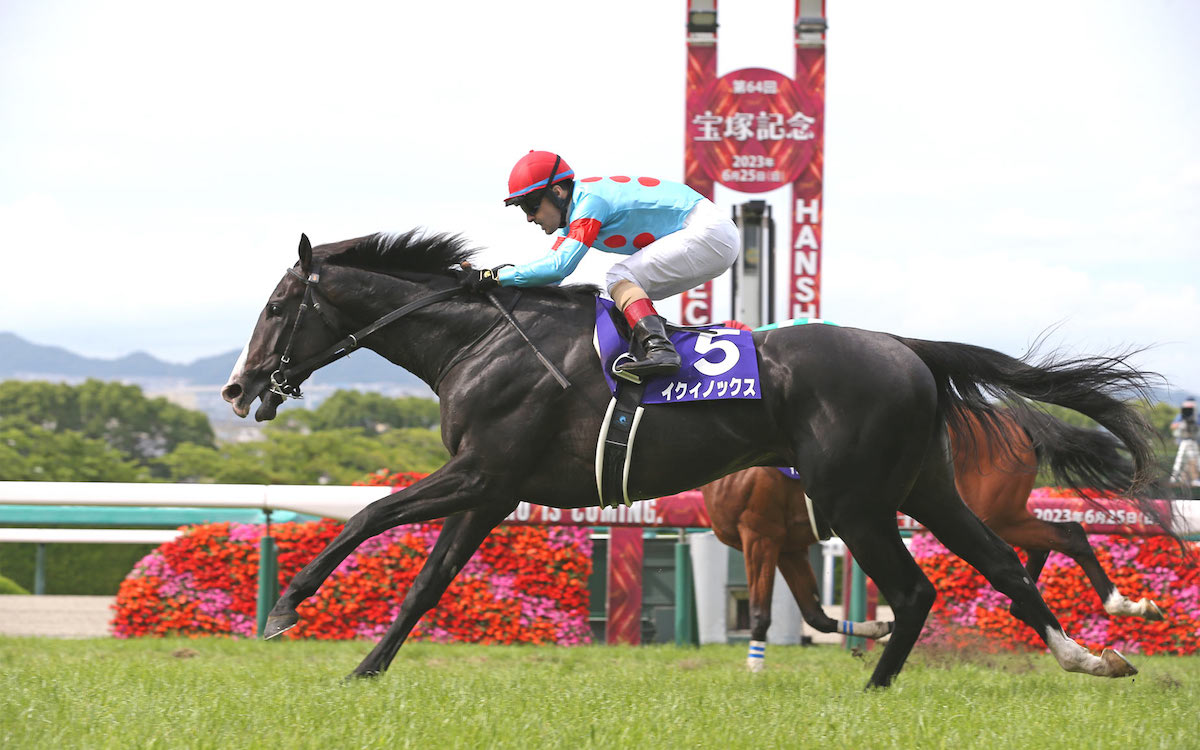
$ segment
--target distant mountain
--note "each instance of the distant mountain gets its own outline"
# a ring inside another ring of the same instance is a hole
[[[187,364],[169,363],[144,352],[137,352],[115,359],[92,358],[79,355],[60,347],[34,344],[13,333],[0,332],[0,379],[38,378],[75,380],[89,378],[139,381],[156,380],[172,380],[191,385],[219,385],[225,383],[240,353],[236,350],[199,359]],[[415,376],[372,352],[364,350],[322,369],[315,379],[322,384],[377,384],[382,386],[428,390],[426,386]]]
[[[219,387],[225,383],[240,353],[236,350],[198,359],[188,364],[169,363],[141,351],[114,359],[84,357],[59,347],[34,344],[13,333],[0,332],[0,379],[38,379],[80,381],[87,378],[128,381],[139,384],[148,392],[166,391],[177,385],[192,387],[206,386],[215,400],[214,404],[202,403],[198,407],[223,416],[229,409],[218,398]],[[390,395],[408,394],[432,397],[432,391],[417,377],[368,350],[363,350],[318,371],[311,379],[305,391],[311,396],[307,405],[318,404],[322,393],[330,393],[339,388],[381,392]],[[1151,397],[1177,405],[1185,395],[1198,394],[1198,390],[1176,387],[1151,389]]]

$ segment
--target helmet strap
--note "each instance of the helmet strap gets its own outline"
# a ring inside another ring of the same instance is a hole
[[[560,211],[560,219],[559,228],[561,229],[567,226],[568,210],[569,204],[571,200],[573,189],[568,191],[566,196],[562,198],[557,197],[555,194],[551,193],[551,199],[554,204]]]
[[[560,198],[552,189],[559,165],[561,162],[561,156],[556,154],[555,161],[549,175],[546,189],[547,195],[553,204],[560,212],[560,219],[559,228],[565,228],[567,221],[567,208],[569,204],[572,191],[569,191],[565,197]]]

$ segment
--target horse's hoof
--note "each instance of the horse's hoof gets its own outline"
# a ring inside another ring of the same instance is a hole
[[[269,614],[264,628],[263,639],[268,640],[276,637],[295,626],[299,620],[298,614],[294,610],[279,614]]]
[[[1159,607],[1153,600],[1143,598],[1140,604],[1143,609],[1143,618],[1149,621],[1161,621],[1166,619],[1164,610]]]
[[[348,684],[352,684],[361,680],[376,678],[380,676],[381,672],[376,670],[370,670],[361,672],[356,670],[345,677],[343,681]]]
[[[1102,652],[1101,659],[1106,668],[1105,675],[1113,678],[1117,678],[1136,675],[1138,672],[1137,668],[1115,649],[1105,648]]]
[[[748,658],[745,662],[750,673],[761,673],[765,667],[764,660],[760,658]]]

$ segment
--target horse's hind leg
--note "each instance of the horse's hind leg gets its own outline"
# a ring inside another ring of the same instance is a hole
[[[447,519],[425,563],[405,596],[396,619],[376,646],[348,677],[373,677],[386,670],[412,629],[424,614],[436,605],[454,578],[490,533],[514,507],[516,503],[508,505],[500,505],[453,516]]]
[[[1008,544],[1029,550],[1029,559],[1025,568],[1036,583],[1049,550],[1056,550],[1072,558],[1081,568],[1087,576],[1108,614],[1112,616],[1134,616],[1153,621],[1164,619],[1164,613],[1153,601],[1145,597],[1135,603],[1120,592],[1107,575],[1095,554],[1082,525],[1076,522],[1047,522],[1030,515],[1010,523],[989,523],[992,529]]]
[[[762,671],[764,667],[767,632],[771,623],[771,609],[775,571],[780,549],[779,541],[769,536],[758,533],[743,525],[739,529],[745,561],[749,593],[751,620],[751,637],[746,663],[749,670],[755,673]]]
[[[894,514],[864,520],[860,517],[854,524],[835,523],[834,527],[866,574],[871,577],[892,606],[895,616],[894,629],[868,683],[868,687],[887,687],[900,671],[918,637],[936,596],[936,590],[910,555],[899,534]]]
[[[815,575],[805,549],[788,549],[782,550],[778,566],[794,597],[806,622],[821,633],[840,633],[876,639],[890,634],[894,626],[893,622],[876,621],[856,622],[844,620],[838,621],[829,617],[820,604],[819,591]]]
[[[994,588],[1012,600],[1011,613],[1035,630],[1044,641],[1063,669],[1100,676],[1120,677],[1135,674],[1137,670],[1115,650],[1105,649],[1100,657],[1093,655],[1066,635],[1044,601],[1013,549],[1006,544],[963,504],[952,485],[939,480],[936,468],[923,474],[923,486],[917,486],[901,509],[925,526],[953,552],[978,570]]]

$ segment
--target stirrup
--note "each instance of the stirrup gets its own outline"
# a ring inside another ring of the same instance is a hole
[[[681,363],[671,366],[667,363],[655,362],[648,357],[644,360],[634,360],[629,369],[623,370],[615,374],[630,380],[636,377],[642,380],[658,377],[671,377],[680,371]]]
[[[635,373],[618,369],[618,365],[627,359],[631,362],[637,362],[636,358],[629,352],[625,352],[617,357],[613,362],[611,369],[614,376],[624,379],[634,384],[640,384],[643,382],[641,377]]]

